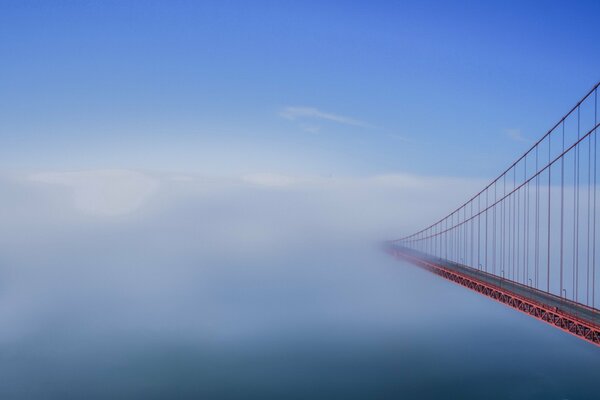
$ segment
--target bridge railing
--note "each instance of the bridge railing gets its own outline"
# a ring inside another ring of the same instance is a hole
[[[597,204],[600,199],[597,189],[598,168],[597,155],[597,135],[599,128],[599,107],[598,100],[599,82],[566,114],[529,149],[486,187],[455,210],[435,223],[409,236],[393,241],[393,243],[478,269],[597,309],[600,301],[596,293],[600,278],[596,259],[599,239]]]

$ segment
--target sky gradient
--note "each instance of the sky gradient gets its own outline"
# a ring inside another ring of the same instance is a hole
[[[3,170],[126,168],[232,175],[262,173],[323,176],[356,176],[402,172],[421,175],[473,177],[487,179],[493,177],[548,129],[600,78],[597,17],[600,13],[599,2],[439,2],[320,2],[143,1],[4,1],[0,1],[0,166]]]

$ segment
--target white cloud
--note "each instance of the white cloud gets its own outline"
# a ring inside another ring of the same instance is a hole
[[[506,129],[506,133],[508,137],[515,141],[520,142],[526,142],[530,144],[531,140],[523,136],[521,131],[522,130],[514,128],[510,128],[512,129]]]
[[[68,188],[71,193],[73,203],[77,209],[85,213],[102,216],[115,216],[130,213],[141,207],[144,202],[157,191],[159,185],[158,180],[136,171],[122,170],[92,170],[90,171],[64,172],[46,172],[34,174],[29,177],[30,181],[53,185],[58,185]]]
[[[285,175],[270,173],[259,173],[246,175],[241,179],[245,182],[255,185],[273,187],[282,187],[289,186],[297,182],[295,178]]]
[[[194,180],[194,177],[187,175],[174,175],[170,177],[172,181],[181,182],[190,182]]]
[[[342,235],[353,233],[384,239],[388,235],[401,235],[425,225],[465,200],[467,195],[475,192],[486,183],[478,180],[441,177],[427,177],[401,173],[360,177],[329,177],[305,175],[297,176],[268,171],[228,177],[205,177],[183,174],[143,173],[125,170],[94,170],[73,172],[38,172],[27,177],[28,182],[36,184],[43,201],[40,206],[54,202],[60,207],[66,205],[86,214],[98,216],[119,216],[137,211],[162,188],[158,201],[152,206],[168,207],[169,202],[191,201],[196,207],[188,213],[202,215],[207,208],[228,209],[225,215],[258,214],[258,210],[250,213],[252,207],[259,209],[264,218],[256,222],[256,230],[263,232],[268,225],[269,215],[273,214],[271,225],[294,232],[301,231],[292,225],[300,221],[303,225],[315,220],[321,227],[321,231],[339,229]],[[232,221],[215,221],[214,230],[225,226],[229,235],[239,230],[235,226],[239,219]],[[295,210],[293,221],[284,220],[274,211],[283,206]],[[251,187],[263,187],[265,191],[255,192]],[[272,240],[278,240],[283,236],[277,233]],[[58,219],[61,213],[52,212]],[[18,226],[22,219],[14,219]],[[217,216],[210,214],[211,220]],[[153,208],[154,212],[162,212]]]
[[[49,328],[44,324],[48,315],[63,315],[86,335],[113,331],[134,330],[188,335],[197,338],[210,333],[218,337],[251,335],[247,331],[255,328],[260,336],[286,323],[289,310],[299,299],[312,324],[324,306],[337,307],[337,303],[318,298],[312,309],[304,300],[314,297],[315,286],[323,289],[323,295],[346,300],[355,298],[355,289],[370,281],[378,296],[386,280],[372,279],[372,241],[402,236],[426,225],[455,207],[468,195],[481,188],[482,181],[425,177],[406,174],[352,177],[289,176],[274,172],[233,177],[205,176],[163,173],[142,173],[124,170],[40,172],[25,178],[0,178],[0,209],[3,228],[0,232],[0,272],[8,289],[0,306],[0,323],[10,328],[0,332],[0,342]],[[64,205],[97,215],[120,215],[139,209],[161,187],[151,211],[138,218],[124,219],[115,224],[64,211]],[[356,283],[331,292],[331,282],[341,278]],[[289,326],[298,326],[298,315],[293,312]],[[74,325],[68,325],[69,341],[73,337]],[[390,286],[390,293],[397,293],[397,282]],[[358,258],[364,250],[369,251],[367,259]],[[281,305],[281,313],[271,308]]]
[[[414,144],[414,142],[413,140],[402,135],[391,133],[387,135],[389,137],[400,142],[402,142],[408,144]]]
[[[324,120],[346,125],[362,127],[366,128],[371,126],[371,125],[362,121],[349,117],[326,112],[325,112],[313,107],[297,107],[289,106],[291,107],[285,107],[279,114],[284,118],[292,120],[301,119],[311,119]]]
[[[302,127],[304,131],[315,134],[320,132],[321,128],[320,126],[316,125],[303,125]]]

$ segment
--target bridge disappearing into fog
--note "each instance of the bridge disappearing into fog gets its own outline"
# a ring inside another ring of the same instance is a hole
[[[395,256],[409,261],[458,284],[484,295],[590,342],[600,346],[600,296],[599,287],[600,273],[597,269],[597,250],[600,231],[597,227],[597,201],[600,197],[597,193],[598,165],[597,161],[598,101],[599,82],[565,115],[528,150],[482,190],[448,215],[429,226],[411,235],[386,243],[386,250]]]

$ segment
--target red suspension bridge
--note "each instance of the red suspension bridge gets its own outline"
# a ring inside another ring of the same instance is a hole
[[[598,167],[597,156],[597,133],[599,126],[598,82],[587,94],[529,149],[486,187],[448,215],[429,226],[413,234],[387,243],[385,248],[392,254],[454,282],[500,302],[590,342],[600,346],[600,271],[597,271],[598,242],[600,235],[598,224],[597,202],[600,198],[597,192]]]

